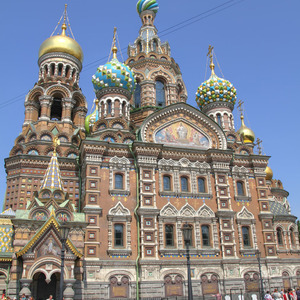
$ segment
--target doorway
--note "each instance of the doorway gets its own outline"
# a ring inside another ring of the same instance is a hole
[[[52,274],[51,279],[51,280],[48,284],[46,281],[46,277],[44,273],[38,273],[33,276],[32,290],[32,294],[35,300],[44,300],[48,299],[50,295],[52,295],[54,299],[58,299],[58,295],[60,278],[60,273],[56,273]]]

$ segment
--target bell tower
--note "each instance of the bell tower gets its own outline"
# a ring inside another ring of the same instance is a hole
[[[23,123],[21,134],[16,138],[14,146],[5,162],[7,177],[7,191],[4,208],[23,209],[30,197],[28,196],[39,189],[41,181],[49,160],[54,151],[52,141],[56,136],[61,143],[57,150],[57,156],[61,159],[66,159],[66,164],[62,164],[62,174],[68,174],[69,178],[65,182],[67,191],[69,182],[73,186],[70,199],[78,204],[79,198],[79,191],[75,187],[78,183],[75,175],[78,167],[76,159],[79,153],[78,147],[81,139],[85,137],[84,123],[87,110],[87,102],[79,86],[79,75],[82,68],[83,54],[81,47],[75,40],[73,36],[65,5],[62,24],[58,24],[59,32],[55,29],[52,35],[40,45],[38,61],[39,69],[38,81],[25,97],[25,119]],[[29,174],[36,177],[35,179],[26,179]],[[25,158],[27,164],[22,164]],[[33,181],[27,184],[27,180]],[[65,172],[68,168],[69,172]]]

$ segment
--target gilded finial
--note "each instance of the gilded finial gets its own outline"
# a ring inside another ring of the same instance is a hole
[[[112,51],[113,53],[113,59],[117,59],[117,52],[118,50],[116,46],[116,35],[117,29],[118,28],[114,27],[113,43]]]
[[[262,140],[258,138],[257,139],[256,143],[258,150],[258,154],[261,155],[262,155],[262,146],[261,148]]]
[[[207,56],[209,56],[210,60],[210,68],[212,72],[212,76],[213,75],[215,74],[214,70],[215,66],[213,62],[213,51],[214,47],[210,45],[209,46]]]
[[[53,156],[56,156],[56,152],[57,146],[61,145],[60,144],[60,141],[56,135],[53,139],[53,146],[54,148],[53,152]]]

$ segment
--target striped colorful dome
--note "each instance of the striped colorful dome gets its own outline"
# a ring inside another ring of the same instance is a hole
[[[156,0],[139,0],[137,4],[137,10],[140,15],[143,11],[149,10],[154,11],[152,12],[157,13],[159,8],[157,3]]]
[[[95,92],[103,90],[106,88],[117,87],[124,89],[132,94],[134,90],[135,86],[135,81],[134,74],[128,66],[124,64],[119,62],[117,58],[113,58],[110,62],[107,63],[103,66],[99,66],[94,76],[93,74],[92,81]]]
[[[225,102],[235,104],[237,98],[236,94],[236,90],[232,84],[227,80],[220,78],[213,73],[209,79],[201,84],[198,89],[196,95],[196,102],[201,110],[205,105],[215,102]]]

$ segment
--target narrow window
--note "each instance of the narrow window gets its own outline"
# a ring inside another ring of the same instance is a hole
[[[209,226],[205,225],[203,225],[201,226],[202,236],[202,245],[205,246],[210,246],[210,241]]]
[[[290,235],[291,243],[294,247],[295,243],[295,240],[294,231],[292,227],[290,230]]]
[[[51,117],[50,115],[51,120],[57,121],[61,121],[62,115],[62,99],[54,96],[54,98],[51,107]]]
[[[164,191],[170,191],[171,189],[171,180],[170,176],[165,175],[164,177],[163,175],[163,183]]]
[[[242,231],[243,243],[246,248],[247,247],[251,246],[250,239],[249,227],[244,226],[242,227]]]
[[[140,42],[139,41],[138,46],[139,52],[142,52],[143,48],[142,50],[142,43]]]
[[[55,64],[51,64],[51,75],[54,75],[55,71]]]
[[[198,192],[201,193],[205,193],[205,182],[203,178],[198,178]]]
[[[163,82],[159,80],[157,80],[156,83],[156,105],[160,107],[164,107],[165,105],[165,86]]]
[[[124,242],[123,225],[121,224],[115,224],[114,227],[114,246],[117,247],[121,247],[125,244],[122,242]]]
[[[181,177],[181,191],[184,192],[188,192],[188,181],[187,177]]]
[[[153,42],[153,51],[156,52],[157,50],[157,42],[155,39]]]
[[[239,196],[244,196],[244,190],[243,183],[239,181],[237,183],[237,191]]]
[[[221,115],[219,114],[217,114],[217,122],[219,126],[222,126],[221,117]]]
[[[283,245],[282,230],[279,228],[277,228],[276,232],[277,230],[277,239],[278,245],[282,245],[281,246]]]
[[[165,225],[165,238],[166,246],[174,246],[174,227],[175,226],[167,224],[169,225]]]
[[[58,67],[58,76],[62,76],[63,65],[61,64],[59,64]]]
[[[115,174],[115,189],[118,189],[122,190],[123,188],[123,175],[121,174]]]
[[[138,108],[141,106],[141,88],[140,83],[136,83],[136,88],[134,94],[134,99],[135,107]]]
[[[111,114],[112,106],[111,100],[108,100],[107,103],[107,114]]]

